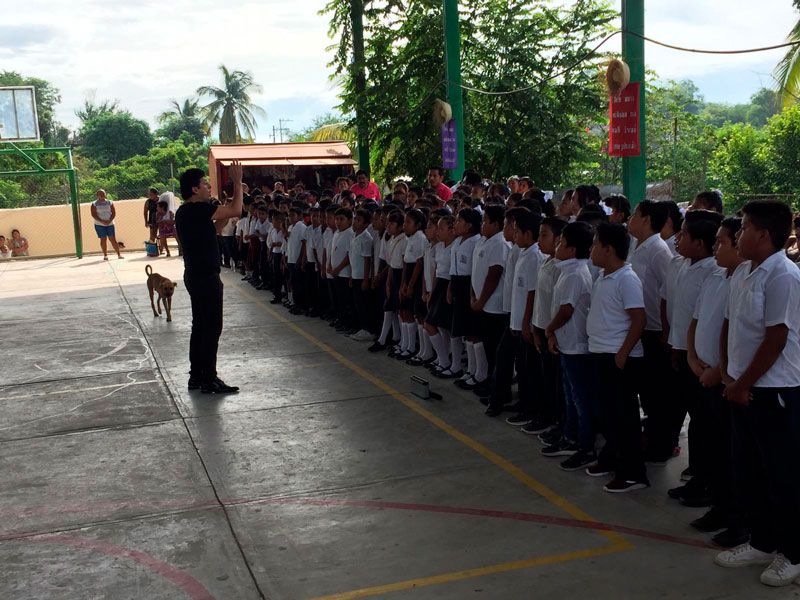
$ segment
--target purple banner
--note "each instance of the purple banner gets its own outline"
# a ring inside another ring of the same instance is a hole
[[[456,169],[459,167],[458,158],[457,130],[455,119],[452,119],[442,126],[442,166],[446,169]]]

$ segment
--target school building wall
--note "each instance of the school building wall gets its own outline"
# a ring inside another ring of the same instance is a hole
[[[71,205],[59,205],[9,209],[0,209],[0,234],[10,238],[12,229],[19,229],[21,233],[29,242],[31,256],[75,256],[75,244]],[[145,198],[141,199],[114,201],[116,212],[115,223],[116,239],[125,243],[126,250],[142,250],[144,241],[149,239],[149,230],[144,226],[143,209]],[[98,253],[101,251],[90,210],[90,203],[80,205],[81,226],[84,254]],[[113,255],[113,250],[109,243],[108,252]]]

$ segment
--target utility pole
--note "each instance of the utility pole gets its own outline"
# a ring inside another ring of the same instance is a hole
[[[272,143],[276,143],[277,137],[276,128],[273,124],[272,129],[272,136],[271,134],[272,139]]]
[[[645,36],[645,21],[644,0],[622,0],[622,28],[624,32],[630,32],[637,35],[623,33],[622,48],[623,58],[630,68],[630,82],[640,82],[639,128],[640,136],[640,156],[623,157],[623,182],[624,194],[629,200],[632,206],[645,199],[646,191],[646,120],[645,60],[644,39],[637,36]]]
[[[283,124],[285,123],[292,122],[292,119],[279,119],[279,125],[278,130],[280,134],[280,140],[282,144],[284,141],[283,137],[283,133],[284,131],[289,132],[289,129],[284,127]]]
[[[457,181],[461,179],[465,168],[462,90],[459,23],[458,6],[458,0],[444,0],[443,12],[445,43],[445,52],[447,87],[447,98],[452,110],[452,117],[456,123],[458,162],[458,168],[449,170],[451,177]]]
[[[364,170],[369,174],[370,168],[370,156],[368,134],[363,107],[363,103],[366,87],[364,55],[363,20],[363,0],[350,0],[353,50],[352,74],[356,99],[355,103],[356,111],[356,130],[358,159],[359,169]]]

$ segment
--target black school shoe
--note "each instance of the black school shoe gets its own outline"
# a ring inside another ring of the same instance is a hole
[[[188,389],[189,391],[196,390],[201,388],[201,382],[199,378],[190,377],[188,381]]]
[[[201,385],[201,392],[209,394],[223,394],[238,393],[239,388],[235,386],[230,386],[226,384],[217,376],[215,379],[208,383]]]
[[[729,526],[730,520],[725,510],[718,507],[713,507],[701,517],[691,522],[690,525],[697,530],[710,533],[723,529]]]
[[[750,538],[749,532],[745,527],[732,527],[718,533],[712,537],[712,541],[718,546],[728,548],[734,547],[746,543]]]
[[[376,341],[376,342],[371,345],[367,350],[372,353],[374,353],[379,352],[384,350],[388,347],[387,346]]]

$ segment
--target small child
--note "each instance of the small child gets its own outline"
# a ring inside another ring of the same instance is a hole
[[[676,248],[677,239],[676,235],[681,229],[683,218],[679,207],[674,201],[668,200],[661,203],[667,208],[667,219],[660,233],[661,236],[674,256],[678,256],[679,254]]]
[[[272,304],[280,304],[282,301],[283,279],[281,269],[283,256],[284,234],[285,222],[286,218],[285,213],[275,210],[272,214],[272,223],[273,227],[268,234],[268,244],[270,251],[270,258],[272,266],[273,298],[270,302]]]
[[[169,204],[165,201],[159,201],[157,207],[156,220],[158,228],[159,243],[162,251],[165,251],[167,257],[171,257],[168,241],[169,238],[175,238],[180,252],[181,250],[181,245],[176,233],[174,215],[169,209]]]
[[[438,220],[440,216],[437,211],[427,216],[427,208],[423,212],[427,217],[427,224],[424,230],[426,242],[423,260],[422,285],[422,292],[420,300],[415,306],[414,315],[417,322],[417,330],[420,341],[420,348],[416,355],[408,360],[407,364],[414,366],[429,366],[437,359],[428,333],[424,325],[429,308],[430,300],[433,288],[434,268],[435,268],[433,247],[436,243]]]
[[[626,260],[629,247],[627,232],[621,224],[602,223],[596,231],[591,252],[591,261],[604,271],[594,284],[587,320],[588,349],[592,357],[592,380],[597,395],[595,406],[606,442],[600,453],[596,464],[585,469],[588,476],[599,477],[615,474],[615,478],[604,486],[605,492],[622,493],[649,487],[642,449],[637,379],[644,353],[640,339],[647,320],[641,282]],[[660,379],[648,385],[662,385]]]
[[[792,214],[788,206],[779,201],[756,200],[742,207],[743,218],[737,241],[739,255],[745,260],[732,275],[720,346],[720,369],[725,387],[724,393],[732,408],[734,471],[742,491],[750,537],[748,542],[717,555],[715,561],[719,566],[769,565],[760,578],[762,583],[772,586],[788,586],[800,576],[800,480],[797,476],[796,460],[800,452],[800,314],[800,271],[785,255],[784,246],[791,232]]]
[[[450,279],[446,299],[452,306],[453,319],[451,329],[451,363],[450,368],[438,373],[437,377],[445,379],[460,378],[464,376],[463,365],[464,338],[473,336],[476,330],[473,314],[470,308],[471,277],[475,247],[480,238],[481,215],[473,209],[468,207],[460,209],[454,225],[455,240],[451,246]],[[467,347],[468,366],[466,375],[471,376],[474,366],[475,357],[471,342]]]
[[[403,256],[403,265],[402,282],[399,292],[400,305],[399,316],[401,323],[401,352],[393,357],[399,360],[408,360],[416,353],[418,329],[413,314],[418,311],[422,293],[422,275],[425,250],[428,243],[424,233],[427,223],[425,215],[419,209],[411,209],[406,212],[404,220],[404,232],[408,241]]]
[[[372,335],[369,331],[370,324],[369,297],[371,286],[373,239],[368,227],[371,222],[371,215],[368,210],[358,209],[355,214],[352,226],[354,234],[351,240],[348,252],[349,264],[351,269],[349,285],[351,289],[359,329],[349,337],[355,341],[368,341],[372,339]]]
[[[403,258],[408,241],[403,229],[405,218],[402,212],[394,209],[387,217],[387,233],[389,238],[386,244],[386,260],[388,267],[386,281],[386,299],[384,305],[384,316],[382,328],[378,343],[387,348],[390,331],[394,331],[394,342],[388,355],[391,359],[402,352],[401,347],[404,336],[398,314],[401,304],[399,292],[403,281]]]
[[[322,308],[320,301],[322,297],[319,281],[318,269],[322,259],[318,254],[323,233],[321,222],[322,209],[315,207],[310,210],[310,226],[306,227],[305,238],[305,255],[303,259],[304,286],[308,307],[306,313],[309,317],[316,317],[321,314]]]
[[[350,243],[354,235],[352,227],[353,215],[352,210],[345,208],[339,208],[335,214],[335,223],[337,232],[333,239],[333,244],[329,269],[330,274],[334,277],[334,287],[338,310],[338,324],[335,328],[337,332],[351,334],[356,333],[353,307],[352,294],[349,285],[351,270],[349,256]]]
[[[324,281],[324,286],[327,292],[328,298],[328,302],[330,309],[326,315],[332,327],[337,324],[339,311],[333,284],[334,279],[330,272],[331,268],[331,257],[334,237],[336,237],[336,231],[335,214],[339,207],[335,203],[325,209],[325,219],[326,227],[322,237],[323,252],[322,253],[322,269],[320,276]]]
[[[302,272],[302,262],[306,249],[306,231],[307,227],[303,220],[303,209],[293,206],[289,211],[290,234],[288,235],[286,261],[288,272],[288,276],[292,289],[289,293],[289,301],[292,306],[289,312],[293,314],[300,314],[307,309],[307,304],[303,289],[304,278]]]
[[[588,388],[591,369],[586,323],[589,312],[593,282],[588,265],[594,233],[592,227],[586,223],[577,222],[566,225],[555,252],[560,275],[554,288],[552,304],[554,316],[544,331],[552,355],[560,355],[566,408],[562,441],[541,451],[546,456],[570,456],[559,465],[563,470],[572,471],[588,467],[596,464],[594,418],[594,412],[591,402],[592,394]]]
[[[257,217],[257,221],[255,229],[255,235],[259,246],[257,270],[251,283],[255,285],[258,290],[268,289],[271,278],[270,249],[268,245],[268,241],[269,233],[272,228],[272,224],[269,218],[269,210],[265,204],[259,204],[256,211]]]
[[[450,350],[452,319],[452,307],[447,301],[447,289],[450,282],[450,271],[451,249],[455,236],[453,226],[456,220],[452,215],[448,214],[439,217],[436,226],[436,234],[435,243],[432,250],[434,266],[433,272],[434,284],[428,303],[429,309],[426,316],[424,327],[436,354],[436,360],[431,367],[431,372],[435,375],[449,369],[451,363]]]

